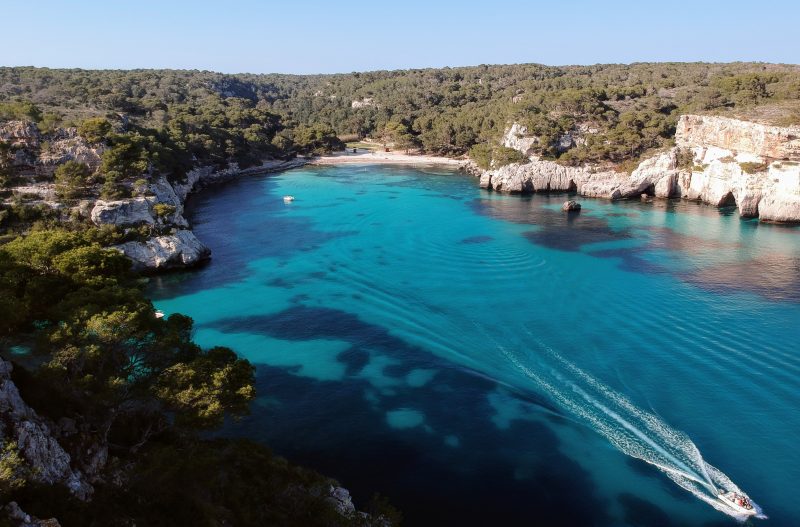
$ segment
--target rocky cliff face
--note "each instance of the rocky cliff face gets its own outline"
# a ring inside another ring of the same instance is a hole
[[[135,270],[151,271],[195,265],[210,257],[210,250],[188,230],[190,224],[184,217],[184,203],[189,193],[205,186],[244,175],[289,169],[306,163],[304,159],[290,161],[268,160],[257,166],[241,170],[235,162],[224,169],[203,166],[191,170],[182,181],[170,182],[164,177],[154,178],[140,197],[118,200],[85,200],[73,210],[82,216],[88,216],[95,225],[112,225],[128,229],[149,226],[152,234],[149,240],[124,243],[115,247],[133,260]],[[69,160],[81,162],[96,170],[100,166],[105,147],[100,144],[89,144],[72,128],[59,129],[43,135],[34,123],[23,121],[0,122],[0,140],[11,147],[12,161],[19,175],[52,177],[57,166]],[[53,183],[36,182],[36,178],[28,177],[29,182],[12,188],[16,195],[38,196],[42,203],[54,208],[64,208],[57,198]]]
[[[151,238],[144,242],[129,242],[112,247],[121,252],[133,262],[133,271],[157,271],[178,268],[192,267],[210,258],[211,252],[190,230],[178,230],[173,234],[158,236]]]
[[[676,147],[645,160],[630,174],[591,166],[569,167],[531,157],[529,163],[509,165],[480,174],[480,187],[506,192],[574,191],[583,196],[622,199],[638,196],[643,193],[665,198],[682,198],[701,201],[716,206],[737,206],[742,217],[759,217],[762,221],[783,222],[800,222],[800,127],[784,128],[720,117],[685,115],[679,119],[676,136]],[[531,143],[529,138],[520,137],[523,128],[511,126],[502,143],[528,155]],[[692,152],[693,168],[679,166],[678,159],[681,150]]]
[[[48,423],[23,401],[15,384],[11,379],[12,365],[8,362],[0,359],[0,440],[4,446],[9,442],[16,442],[19,452],[29,466],[31,477],[37,481],[48,484],[64,484],[77,497],[85,500],[91,496],[93,489],[87,478],[80,470],[73,468],[71,457],[59,443],[51,429],[53,425]]]
[[[679,120],[676,132],[676,145],[693,148],[698,146],[716,147],[734,152],[776,160],[800,160],[800,126],[784,127],[770,126],[752,122],[723,117],[691,115],[684,115]]]
[[[526,193],[533,192],[575,192],[586,197],[603,197],[611,199],[619,199],[637,196],[644,192],[655,192],[656,186],[664,198],[672,195],[678,176],[675,152],[671,151],[656,157],[646,160],[631,174],[589,166],[574,167],[564,166],[552,161],[533,159],[524,164],[512,164],[496,169],[484,172],[480,176],[480,187],[498,191]]]
[[[100,165],[102,153],[106,148],[102,145],[96,145],[90,144],[80,137],[75,128],[67,128],[59,129],[50,134],[42,134],[34,123],[23,121],[10,121],[0,125],[0,140],[8,144],[14,153],[12,163],[16,167],[24,174],[51,176],[59,164],[72,160],[82,162],[95,169]]]
[[[97,225],[110,224],[124,227],[149,226],[162,230],[173,231],[168,234],[156,235],[145,241],[131,241],[114,247],[133,261],[133,270],[149,272],[194,266],[210,258],[211,252],[188,228],[190,223],[184,218],[184,203],[189,193],[210,184],[221,182],[244,175],[289,169],[305,164],[305,160],[267,161],[258,166],[240,170],[235,164],[224,170],[218,170],[212,167],[199,167],[189,172],[183,181],[171,183],[161,176],[149,185],[146,196],[114,201],[97,200],[91,211],[91,219]],[[155,212],[158,204],[171,206],[173,211],[165,216],[160,216]]]

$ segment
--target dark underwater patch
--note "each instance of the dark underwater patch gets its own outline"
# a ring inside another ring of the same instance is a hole
[[[461,244],[481,244],[489,242],[495,239],[491,236],[485,235],[483,236],[473,236],[464,238],[457,243]]]
[[[638,527],[669,527],[674,525],[669,515],[655,504],[629,493],[623,493],[618,496],[618,500],[625,510],[625,520],[630,525]]]
[[[522,197],[518,199],[477,199],[473,201],[473,207],[478,213],[491,217],[515,223],[536,226],[537,230],[524,233],[525,237],[532,243],[557,250],[570,251],[579,251],[584,245],[603,242],[617,241],[631,238],[631,233],[626,229],[614,230],[604,218],[585,214],[567,214],[562,211],[544,207],[543,204],[550,203],[550,199],[533,199]]]
[[[375,491],[382,494],[403,511],[406,525],[425,526],[457,525],[472,526],[499,525],[605,526],[610,524],[604,502],[596,498],[597,488],[588,474],[571,459],[562,454],[556,435],[542,423],[525,420],[514,421],[508,429],[500,430],[490,421],[495,412],[486,399],[496,387],[496,383],[453,368],[443,368],[434,380],[423,387],[400,386],[369,401],[364,393],[374,390],[365,378],[351,379],[345,382],[323,381],[296,376],[282,368],[258,366],[257,391],[276,403],[254,407],[254,413],[239,423],[230,425],[225,432],[260,439],[294,462],[310,466],[342,481],[351,491],[357,504],[366,504]],[[387,423],[385,412],[402,407],[414,409],[424,415],[424,425],[398,431]],[[354,348],[343,352],[356,372],[367,358]],[[407,357],[412,365],[428,352],[411,349]],[[459,437],[459,448],[448,446],[443,439],[451,435]],[[351,321],[342,332],[350,336],[354,325]],[[406,367],[390,373],[406,373]]]
[[[276,277],[266,282],[267,287],[275,287],[289,289],[293,288],[293,285],[283,278],[281,277]]]
[[[277,194],[277,183],[275,174],[264,174],[213,186],[190,196],[187,202],[186,215],[196,236],[212,250],[212,260],[209,265],[197,270],[177,273],[154,282],[147,294],[155,299],[169,298],[178,294],[183,295],[198,291],[217,288],[230,283],[240,282],[251,273],[249,265],[253,261],[269,257],[283,256],[288,257],[303,252],[309,252],[334,239],[357,234],[357,231],[324,232],[316,230],[311,218],[286,215],[286,206]],[[236,211],[236,217],[231,217],[231,211]],[[223,261],[226,265],[215,265]]]
[[[716,294],[728,294],[732,292],[743,291],[753,293],[771,301],[800,303],[800,257],[772,253],[759,256],[750,260],[716,265],[680,274],[681,279],[697,287]]]

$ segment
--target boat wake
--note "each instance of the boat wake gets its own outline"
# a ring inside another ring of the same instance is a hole
[[[739,520],[751,517],[718,498],[720,492],[732,492],[747,497],[755,510],[755,517],[766,518],[760,507],[721,471],[706,462],[696,446],[686,434],[671,427],[656,415],[636,407],[632,402],[585,372],[539,341],[528,331],[528,338],[503,338],[468,316],[464,316],[486,343],[502,352],[494,365],[512,375],[491,376],[495,381],[513,385],[525,390],[531,388],[549,397],[564,409],[587,423],[625,454],[653,465],[677,484],[714,508]],[[402,305],[395,302],[391,292],[380,290],[362,276],[351,276],[348,283],[363,287],[363,297],[371,301],[376,309],[389,315],[394,332],[410,341],[426,347],[479,372],[484,371],[490,356],[484,355],[478,360],[460,351],[474,346],[475,335],[465,329],[468,325],[455,323],[460,317],[433,308],[415,296],[406,294]],[[517,384],[521,372],[525,384]],[[423,311],[427,317],[414,316]],[[448,335],[446,341],[440,338],[443,333]],[[506,346],[506,342],[516,343]]]
[[[623,453],[651,464],[660,470],[681,487],[718,510],[740,520],[749,517],[717,498],[720,490],[731,491],[746,496],[723,472],[704,461],[697,447],[686,434],[672,428],[657,416],[635,406],[626,398],[603,384],[562,357],[550,348],[540,344],[541,353],[511,351],[498,344],[499,348],[518,370],[544,390],[553,400],[573,414],[587,422]],[[758,518],[766,518],[759,506],[750,499]]]

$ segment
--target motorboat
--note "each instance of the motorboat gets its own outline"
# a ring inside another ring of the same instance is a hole
[[[720,491],[717,497],[720,500],[740,514],[748,515],[754,515],[758,512],[756,509],[747,497],[741,494],[731,491],[728,492]]]
[[[289,203],[295,200],[294,196],[289,195],[285,195],[284,197],[283,195],[283,200],[285,203]]]
[[[154,314],[155,314],[155,318],[159,319],[164,318],[165,314],[164,312],[160,310],[156,310]]]

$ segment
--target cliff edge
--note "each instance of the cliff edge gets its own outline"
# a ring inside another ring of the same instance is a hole
[[[681,198],[699,201],[715,206],[736,206],[742,217],[757,217],[763,221],[776,222],[800,222],[800,127],[779,127],[717,116],[683,115],[679,120],[676,131],[675,147],[644,160],[630,173],[606,167],[588,165],[572,167],[530,156],[527,163],[515,163],[479,173],[481,187],[503,192],[547,192],[551,191],[574,192],[586,197],[600,197],[614,200],[636,197],[645,194],[663,198]],[[503,144],[521,151],[527,155],[530,141],[524,128],[516,123],[507,130]]]

